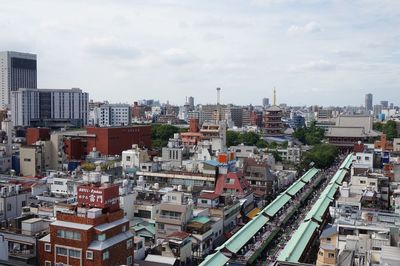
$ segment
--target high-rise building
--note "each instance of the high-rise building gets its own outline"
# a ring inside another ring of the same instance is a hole
[[[9,107],[10,101],[10,97],[11,91],[15,91],[21,88],[37,88],[37,60],[35,54],[24,53],[9,51],[0,52],[0,108],[4,108]]]
[[[269,98],[263,98],[262,101],[262,105],[265,107],[269,106]]]
[[[194,97],[190,96],[189,98],[188,96],[188,101],[189,107],[192,109],[190,110],[194,110]]]
[[[370,92],[369,94],[366,94],[365,97],[365,109],[368,111],[372,111],[373,109],[373,96]]]
[[[11,104],[13,126],[50,126],[51,121],[58,122],[65,121],[74,126],[80,127],[87,124],[88,116],[88,93],[84,92],[80,89],[76,88],[63,90],[47,89],[32,89],[22,88],[17,91],[13,91],[11,94]]]
[[[380,105],[382,105],[382,108],[387,109],[389,106],[389,102],[386,100],[382,100],[381,102],[380,100]]]

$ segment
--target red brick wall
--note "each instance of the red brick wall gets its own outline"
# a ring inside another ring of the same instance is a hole
[[[151,147],[151,126],[132,126],[128,127],[113,127],[109,128],[93,127],[87,127],[87,134],[96,134],[96,139],[88,141],[87,150],[89,153],[95,146],[99,152],[104,155],[112,155],[121,154],[123,150],[126,150],[131,148],[133,144],[138,144],[140,148],[143,146],[147,147]]]
[[[26,137],[27,145],[31,145],[35,143],[36,141],[41,140],[45,141],[46,140],[50,140],[50,129],[48,128],[28,128],[27,130]]]

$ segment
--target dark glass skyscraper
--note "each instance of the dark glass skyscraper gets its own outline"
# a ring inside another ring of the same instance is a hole
[[[10,101],[10,91],[16,91],[20,88],[37,88],[37,60],[35,54],[24,53],[9,51],[0,52],[0,108],[4,108],[9,107]]]
[[[365,107],[367,111],[372,111],[373,109],[373,95],[369,93],[370,94],[366,94],[365,97]]]

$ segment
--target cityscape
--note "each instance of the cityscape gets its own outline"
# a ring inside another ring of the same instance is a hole
[[[181,3],[177,1],[122,2],[92,1],[51,3],[46,0],[35,2],[29,0],[20,5],[5,1],[0,7],[1,21],[10,21],[0,32],[4,40],[0,49],[0,265],[80,266],[87,265],[176,266],[180,265],[223,266],[267,265],[272,266],[400,266],[400,146],[399,49],[392,43],[399,39],[400,5],[393,1],[383,1],[378,6],[369,2],[264,0],[212,3]],[[12,32],[28,21],[26,39],[16,38]],[[260,31],[277,38],[264,47]],[[382,37],[382,42],[362,46],[365,40],[377,36]],[[357,53],[341,42],[341,38],[360,46]],[[20,11],[21,21],[17,23],[9,14],[13,11]],[[314,56],[326,59],[301,63],[300,59]],[[133,38],[137,38],[135,47],[127,45]],[[45,6],[55,10],[46,16]],[[343,11],[353,7],[355,15]],[[336,53],[323,50],[334,46]],[[96,33],[109,39],[95,39]],[[69,16],[73,9],[77,18]]]

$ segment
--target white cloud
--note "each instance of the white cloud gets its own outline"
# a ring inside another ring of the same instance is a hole
[[[309,22],[304,25],[298,26],[300,25],[291,25],[288,30],[289,33],[292,34],[310,33],[314,33],[321,32],[322,30],[321,25],[313,21],[312,21],[310,22]]]
[[[329,61],[321,60],[317,60],[319,61],[311,61],[304,64],[299,65],[295,66],[291,66],[289,69],[289,71],[294,72],[313,71],[328,71],[335,70],[337,67],[337,65]]]
[[[161,55],[165,62],[171,65],[178,66],[186,65],[189,64],[193,63],[198,60],[197,59],[197,58],[184,49],[180,48],[173,48],[163,51]]]

